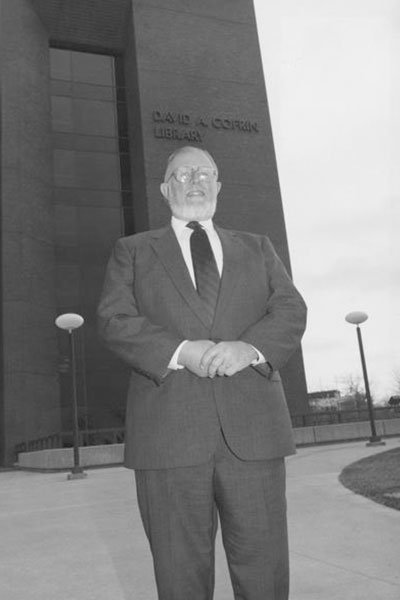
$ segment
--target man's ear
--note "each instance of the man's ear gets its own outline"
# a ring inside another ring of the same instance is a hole
[[[222,183],[219,181],[215,182],[217,183],[217,195],[220,191],[222,186]]]
[[[166,200],[168,200],[169,192],[169,188],[168,183],[164,182],[160,184],[160,187],[161,193]]]

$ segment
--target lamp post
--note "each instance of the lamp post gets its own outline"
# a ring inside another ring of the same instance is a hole
[[[368,319],[368,315],[366,313],[359,311],[354,311],[346,315],[345,319],[348,323],[356,325],[357,335],[361,361],[366,395],[371,431],[371,436],[368,443],[367,441],[367,446],[378,445],[385,445],[385,442],[381,440],[381,437],[377,435],[374,418],[373,405],[370,392],[365,358],[362,340],[360,325]]]
[[[56,318],[55,323],[58,328],[68,331],[70,344],[72,383],[73,424],[73,450],[74,464],[70,474],[68,474],[68,479],[80,479],[86,477],[87,475],[80,466],[79,453],[79,434],[78,411],[77,394],[76,371],[76,362],[74,336],[74,330],[77,329],[83,325],[84,321],[83,317],[81,315],[74,313],[64,313]]]

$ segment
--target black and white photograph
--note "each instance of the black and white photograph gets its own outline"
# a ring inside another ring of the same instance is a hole
[[[400,234],[400,5],[397,0],[0,0],[0,600],[398,600],[400,596]]]

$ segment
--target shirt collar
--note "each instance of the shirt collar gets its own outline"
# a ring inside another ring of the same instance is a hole
[[[173,216],[171,218],[171,225],[176,235],[179,236],[185,231],[186,226],[190,221],[181,220]],[[214,226],[211,218],[207,220],[200,221],[201,226],[208,231],[214,231]],[[190,227],[188,230],[190,231]]]

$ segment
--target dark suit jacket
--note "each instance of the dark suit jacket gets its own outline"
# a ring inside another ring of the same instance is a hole
[[[224,264],[219,298],[213,323],[208,322],[202,303],[194,287],[172,228],[168,227],[118,239],[109,262],[98,311],[100,335],[108,347],[132,367],[127,406],[125,462],[127,467],[138,469],[153,469],[193,465],[208,461],[215,449],[221,426],[230,449],[241,459],[263,459],[283,456],[294,452],[290,420],[278,371],[298,346],[305,327],[306,307],[266,236],[217,229],[222,244]],[[230,377],[200,378],[186,369],[172,371],[167,368],[174,351],[183,339],[242,340],[251,344],[263,353],[273,370],[266,365],[249,367]]]

